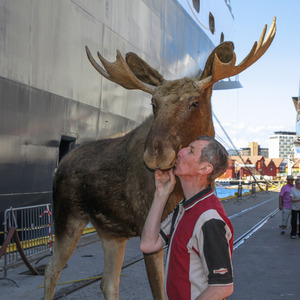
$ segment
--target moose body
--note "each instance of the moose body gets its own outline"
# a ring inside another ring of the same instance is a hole
[[[99,53],[98,55],[106,70],[97,64],[87,48],[87,53],[91,63],[104,77],[119,84],[128,89],[140,89],[152,95],[153,115],[138,127],[123,137],[96,141],[79,147],[71,152],[62,160],[56,173],[53,185],[53,193],[55,224],[55,237],[54,254],[45,272],[45,299],[52,299],[57,281],[64,266],[70,258],[87,223],[92,222],[102,242],[104,253],[104,271],[101,287],[106,299],[118,299],[119,278],[124,256],[126,242],[129,238],[141,235],[144,223],[152,202],[155,188],[153,169],[171,169],[181,147],[186,147],[199,135],[214,135],[211,106],[212,85],[221,79],[238,74],[252,64],[263,55],[273,40],[276,29],[274,20],[268,36],[264,42],[265,28],[259,43],[254,45],[247,58],[236,67],[232,42],[226,42],[218,46],[209,57],[201,77],[196,79],[185,78],[173,81],[167,81],[155,70],[133,53],[128,54],[125,61],[118,52],[116,63],[108,63]],[[144,256],[149,281],[154,299],[165,299],[163,288],[163,250]],[[163,215],[164,219],[183,197],[181,187],[178,182],[168,201]]]
[[[95,227],[103,233],[115,237],[128,238],[140,235],[149,207],[154,190],[154,179],[153,172],[145,164],[143,158],[145,139],[153,121],[153,117],[149,117],[143,124],[125,136],[119,138],[99,140],[82,146],[75,150],[65,157],[61,163],[54,180],[54,194],[56,237],[64,235],[65,228],[70,224],[69,217],[80,215],[79,219],[85,219],[85,223],[91,221]],[[141,205],[144,209],[140,209]]]

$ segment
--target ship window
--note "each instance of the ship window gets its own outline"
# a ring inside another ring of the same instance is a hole
[[[194,8],[197,12],[198,14],[200,11],[200,0],[193,0],[193,4]]]
[[[223,43],[224,41],[224,33],[222,31],[220,38],[220,43]]]
[[[216,33],[215,32],[215,20],[213,15],[210,11],[209,16],[209,27],[212,34]]]
[[[62,135],[59,147],[59,163],[63,157],[70,151],[75,147],[75,145],[76,139],[73,137]]]

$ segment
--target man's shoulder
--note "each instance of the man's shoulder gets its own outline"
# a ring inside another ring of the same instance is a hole
[[[224,208],[219,199],[216,195],[211,195],[207,201],[200,201],[198,207],[198,208],[201,212],[201,214],[204,214],[207,218],[207,216],[216,215],[222,215],[226,216],[226,214]]]
[[[281,190],[290,190],[295,186],[288,185],[290,184],[285,184],[282,188]]]
[[[300,190],[297,190],[295,186],[291,188],[291,192],[298,193],[300,193]]]

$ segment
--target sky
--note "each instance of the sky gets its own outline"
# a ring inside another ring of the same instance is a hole
[[[262,147],[268,147],[268,138],[276,131],[296,131],[296,112],[292,100],[293,96],[299,97],[300,61],[300,0],[253,0],[249,1],[237,0],[231,0],[232,11],[234,16],[234,26],[233,39],[237,60],[237,64],[241,62],[251,49],[254,42],[259,40],[261,34],[265,24],[270,28],[274,16],[276,16],[277,31],[272,44],[265,54],[254,64],[239,75],[239,80],[244,88],[233,90],[214,91],[212,99],[213,110],[215,114],[236,148],[248,147],[249,142],[257,142]],[[229,144],[231,144],[215,120],[216,135]]]

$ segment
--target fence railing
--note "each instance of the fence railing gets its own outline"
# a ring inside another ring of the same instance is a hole
[[[19,263],[20,259],[24,261],[29,268],[30,264],[27,259],[34,255],[40,254],[47,251],[52,252],[52,204],[42,204],[38,205],[16,208],[10,208],[5,211],[4,216],[4,242],[0,251],[0,268],[2,267],[4,272],[4,278],[7,278],[7,270],[9,266]],[[1,258],[2,253],[4,253],[3,257]]]

